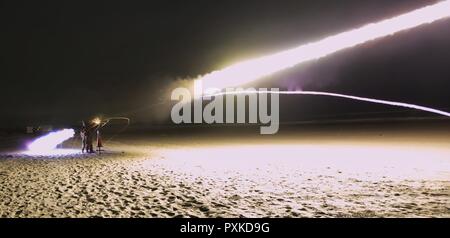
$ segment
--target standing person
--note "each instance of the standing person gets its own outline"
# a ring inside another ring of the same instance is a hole
[[[101,136],[100,131],[101,130],[97,129],[97,149],[98,153],[101,153],[103,145]]]
[[[94,118],[94,119],[90,121],[86,131],[86,136],[87,152],[90,153],[95,153],[93,144],[95,135],[97,136],[97,146],[100,152],[102,146],[100,133],[99,129],[107,123],[103,122],[102,122],[100,118]]]
[[[93,148],[94,133],[95,133],[97,125],[91,122],[91,123],[87,126],[85,134],[86,136],[86,149],[87,153],[95,153],[95,152]]]
[[[86,125],[84,121],[82,121],[82,126],[80,130],[81,143],[82,149],[81,148],[82,152],[82,153],[87,152],[87,143],[86,132],[87,130]]]

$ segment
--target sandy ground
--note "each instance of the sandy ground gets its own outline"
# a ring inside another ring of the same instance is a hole
[[[261,139],[257,136],[213,136],[209,133],[196,136],[189,135],[177,136],[160,132],[152,135],[122,135],[107,143],[107,153],[100,155],[29,156],[14,152],[5,152],[0,157],[0,217],[7,217],[450,217],[450,130],[419,131],[412,133],[400,131],[386,133],[381,130],[345,133],[338,129],[331,132],[296,131],[270,138]]]

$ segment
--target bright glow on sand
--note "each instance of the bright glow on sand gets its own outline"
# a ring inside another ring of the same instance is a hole
[[[360,28],[341,33],[324,39],[319,41],[307,44],[291,49],[274,54],[237,63],[221,70],[215,71],[198,78],[203,81],[203,88],[218,88],[220,89],[242,85],[308,61],[319,59],[342,50],[347,49],[374,40],[388,36],[426,24],[432,23],[450,16],[450,1],[447,0],[395,17],[380,22],[367,25]]]
[[[267,177],[276,176],[273,171],[316,171],[325,176],[336,176],[336,170],[340,171],[347,176],[354,174],[367,174],[366,180],[381,180],[385,177],[392,180],[401,179],[429,178],[433,179],[446,178],[450,175],[450,148],[430,147],[418,145],[413,148],[409,145],[388,145],[381,143],[368,144],[354,143],[318,143],[307,144],[295,144],[239,145],[219,146],[172,149],[161,152],[165,160],[160,163],[165,163],[174,169],[184,173],[193,173],[201,176],[216,177],[221,178],[226,177],[229,172],[249,175],[267,170]]]

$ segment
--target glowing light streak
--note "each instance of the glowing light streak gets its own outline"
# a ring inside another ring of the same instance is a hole
[[[388,36],[426,24],[432,23],[445,18],[450,17],[450,1],[446,0],[410,12],[402,15],[375,23],[369,24],[359,28],[328,37],[319,41],[307,44],[291,49],[274,54],[237,63],[221,70],[215,71],[200,77],[204,88],[220,88],[233,87],[245,84],[280,71],[297,65],[301,63],[321,58],[345,49]]]
[[[58,131],[52,132],[39,138],[35,140],[30,144],[28,145],[28,149],[29,149],[28,153],[33,154],[54,154],[54,151],[57,147],[59,145],[65,141],[73,137],[75,133],[73,129],[63,129]]]
[[[204,95],[209,97],[214,96],[230,95],[247,94],[274,94],[297,95],[306,95],[327,96],[336,97],[349,99],[353,100],[369,102],[378,104],[382,104],[413,109],[424,111],[445,116],[450,118],[450,113],[440,110],[428,107],[412,104],[400,102],[384,100],[362,97],[342,94],[326,92],[312,91],[284,91],[252,90],[244,90],[242,91],[233,91],[214,93],[216,94]]]

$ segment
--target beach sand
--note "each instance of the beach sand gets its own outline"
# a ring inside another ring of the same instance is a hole
[[[0,217],[450,217],[450,133],[444,130],[420,131],[412,133],[401,131],[375,130],[344,133],[339,129],[331,132],[291,131],[273,138],[258,139],[256,135],[221,136],[211,132],[193,136],[188,133],[181,136],[159,132],[150,135],[129,133],[121,135],[106,143],[106,152],[100,155],[88,155],[76,154],[47,156],[25,155],[20,151],[4,152],[0,157]],[[77,147],[77,139],[69,143]]]

